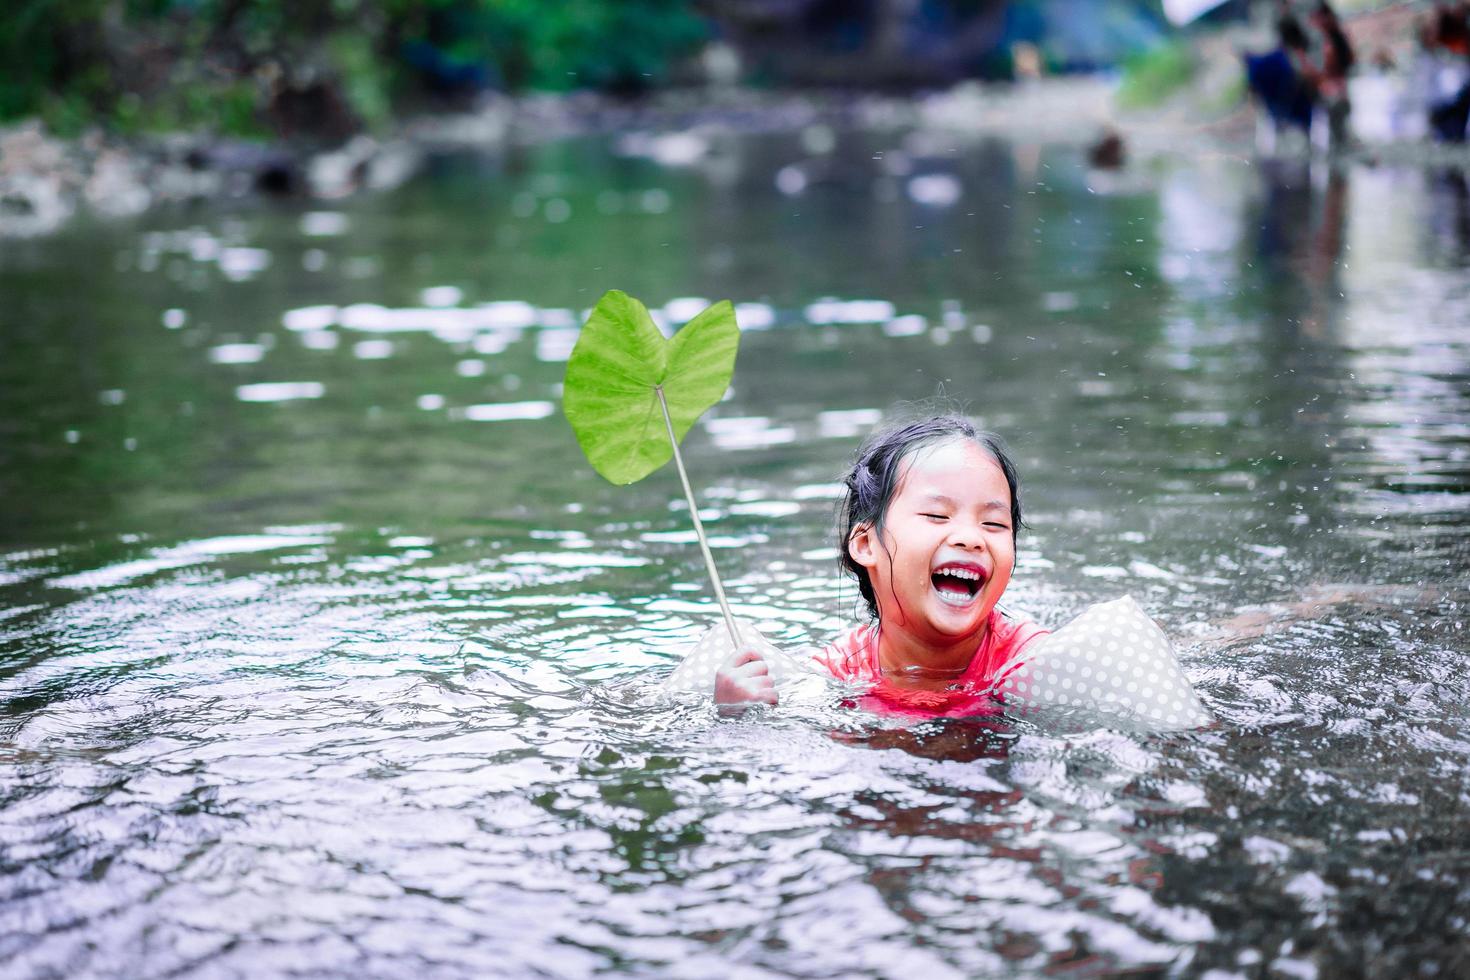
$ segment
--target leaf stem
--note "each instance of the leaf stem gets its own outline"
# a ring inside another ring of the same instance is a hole
[[[693,524],[714,591],[734,647],[738,649],[741,643],[736,627],[707,539],[682,459],[662,385],[654,385],[657,394],[673,452],[673,457],[685,494]]]

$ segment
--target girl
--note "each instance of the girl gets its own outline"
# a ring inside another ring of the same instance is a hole
[[[1016,540],[1022,521],[1016,470],[1000,440],[959,416],[943,414],[877,433],[861,448],[848,475],[839,538],[843,567],[854,575],[874,622],[854,629],[816,655],[815,662],[839,680],[865,685],[869,691],[855,703],[867,710],[934,717],[975,714],[997,710],[988,693],[1003,667],[1014,666],[1026,645],[1048,632],[1030,621],[1012,618],[996,608],[1014,569]],[[725,659],[715,675],[715,700],[725,711],[749,703],[776,704],[776,690],[767,665],[758,652],[746,646]]]

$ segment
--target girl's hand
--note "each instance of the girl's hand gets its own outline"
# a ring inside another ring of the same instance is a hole
[[[754,649],[738,650],[723,662],[716,673],[714,700],[720,707],[720,714],[737,714],[751,703],[777,704],[777,695],[767,665]]]

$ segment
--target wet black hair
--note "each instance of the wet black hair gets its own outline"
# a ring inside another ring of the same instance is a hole
[[[904,465],[919,450],[949,441],[963,440],[975,443],[1001,467],[1010,491],[1012,537],[1016,540],[1023,524],[1017,471],[1003,440],[995,433],[978,429],[966,416],[950,413],[929,416],[889,426],[873,433],[858,450],[845,478],[845,494],[838,517],[838,543],[841,567],[856,578],[860,592],[873,619],[879,614],[876,599],[867,571],[851,554],[851,538],[855,528],[867,524],[881,535],[889,505],[897,492]]]
[[[1289,13],[1285,13],[1277,20],[1277,30],[1280,43],[1283,48],[1301,51],[1308,49],[1310,45],[1306,32],[1295,16]]]

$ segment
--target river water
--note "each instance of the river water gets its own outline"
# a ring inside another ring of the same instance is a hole
[[[1463,176],[1354,164],[1337,171],[1200,153],[1093,173],[1078,148],[927,134],[811,129],[798,133],[556,142],[489,157],[447,157],[401,190],[336,203],[210,205],[0,244],[0,952],[6,976],[948,976],[1463,976],[1470,972],[1470,695],[1464,682],[1470,534],[1470,208]],[[736,610],[785,645],[823,641],[854,621],[860,600],[833,560],[833,485],[861,436],[901,404],[945,394],[1007,437],[1018,456],[1028,520],[1007,605],[1055,627],[1090,604],[1131,593],[1167,630],[1218,727],[1150,736],[1075,719],[892,724],[833,707],[719,721],[706,705],[661,699],[654,684],[716,615],[672,471],[620,489],[591,473],[558,411],[558,384],[583,311],[608,287],[626,289],[677,322],[715,298],[740,303],[743,344],[731,395],[690,432],[685,454]]]

